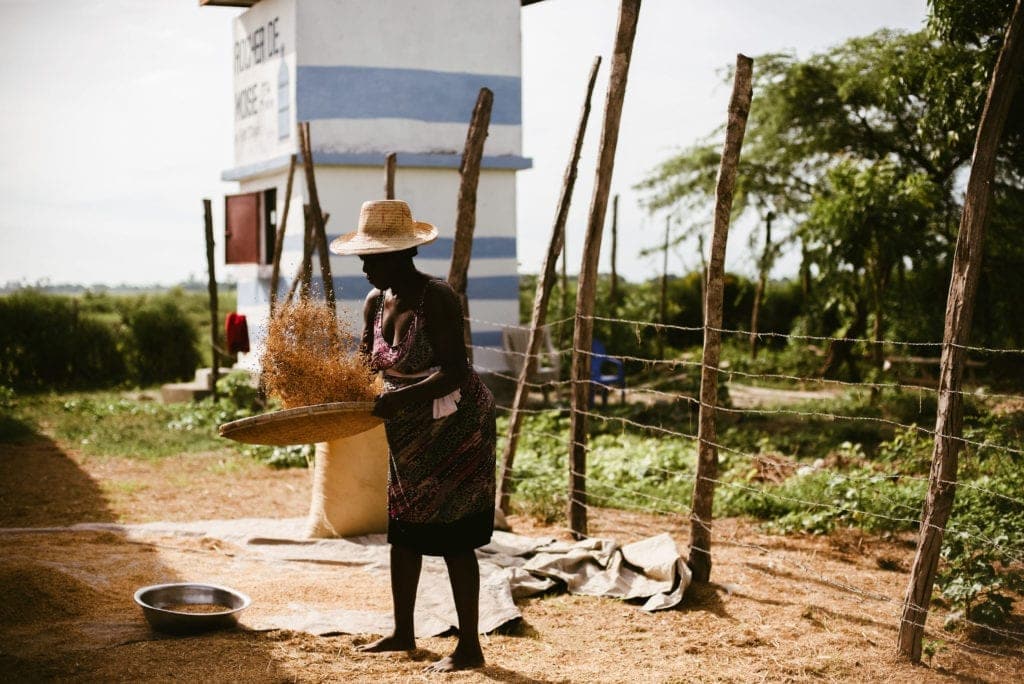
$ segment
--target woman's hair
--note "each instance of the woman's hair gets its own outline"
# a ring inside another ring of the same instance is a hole
[[[413,258],[418,254],[418,247],[414,246],[413,247],[395,252],[395,256],[399,256]]]

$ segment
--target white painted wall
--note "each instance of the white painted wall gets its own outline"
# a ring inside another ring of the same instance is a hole
[[[302,0],[298,19],[299,63],[303,65],[345,65],[408,68],[454,72],[490,73],[518,77],[521,71],[520,0]],[[262,0],[257,6],[279,0]]]
[[[469,272],[469,303],[474,335],[497,346],[501,326],[518,323],[515,170],[529,161],[521,159],[520,0],[429,0],[262,0],[234,21],[234,40],[244,53],[235,59],[236,123],[236,168],[224,174],[240,182],[240,193],[277,187],[277,210],[283,211],[288,156],[296,151],[295,117],[309,120],[319,197],[323,211],[330,214],[327,239],[356,228],[361,203],[384,196],[383,154],[399,153],[395,196],[410,203],[415,217],[437,225],[441,237],[436,246],[422,248],[416,264],[422,271],[446,278],[460,181],[457,169],[477,92],[485,84],[496,93],[478,191],[474,251]],[[244,364],[256,366],[268,314],[270,266],[228,266],[239,287],[238,311],[247,316],[254,349]],[[361,305],[370,286],[362,278],[359,258],[332,256],[331,263],[339,305],[357,334],[361,328]],[[281,270],[281,288],[287,289],[301,260],[302,205],[309,198],[301,166],[296,173]],[[505,370],[498,348],[475,350],[477,367]],[[292,116],[286,131],[278,119],[282,103]],[[277,99],[282,68],[287,71],[288,89]],[[247,57],[244,50],[255,43],[258,49]]]
[[[327,227],[328,240],[356,228],[361,205],[365,200],[383,197],[384,175],[383,168],[327,166],[316,169],[317,188],[323,211],[330,215]],[[451,169],[398,168],[395,179],[396,196],[408,202],[416,219],[432,223],[439,229],[439,242],[454,239],[459,176]],[[514,241],[516,221],[514,186],[514,172],[506,170],[483,170],[479,180],[474,238],[507,238]],[[254,365],[259,352],[256,348],[265,338],[268,309],[271,266],[230,266],[239,288],[238,312],[246,315],[254,349],[245,362]],[[364,280],[358,257],[331,255],[331,271],[335,278],[352,278],[347,287],[335,288],[339,309],[349,321],[350,329],[357,335],[362,328],[361,307],[370,286]],[[302,205],[309,196],[300,166],[295,176],[281,264],[280,288],[287,288],[296,274],[301,258],[303,216]],[[500,298],[469,298],[471,326],[474,333],[498,333],[503,325],[515,324],[519,321],[518,297],[508,296]],[[468,274],[471,294],[477,278],[517,275],[517,260],[513,257],[489,257],[476,254],[471,260]],[[283,210],[287,173],[255,178],[241,184],[241,192],[247,192],[277,187],[278,212]],[[420,271],[443,278],[447,277],[450,263],[448,259],[431,258],[425,246],[415,261]],[[496,349],[477,348],[474,361],[478,367],[503,370],[507,366]],[[314,260],[314,275],[319,275],[319,263]]]
[[[233,20],[233,52],[235,135],[235,164],[242,166],[289,154],[295,149],[295,124],[296,34],[295,30],[296,0],[263,0]],[[282,138],[279,134],[279,111],[278,86],[283,60],[289,83],[287,107],[289,114],[288,135]]]

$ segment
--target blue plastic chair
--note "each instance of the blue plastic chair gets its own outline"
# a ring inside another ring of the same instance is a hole
[[[590,390],[590,401],[592,405],[595,392],[600,392],[602,397],[602,404],[606,406],[610,387],[620,387],[620,401],[625,401],[625,370],[623,362],[619,359],[607,355],[604,343],[600,340],[595,338],[592,342],[592,350],[590,370],[591,385]]]

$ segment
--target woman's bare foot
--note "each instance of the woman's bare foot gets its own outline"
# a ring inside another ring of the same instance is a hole
[[[370,643],[358,646],[356,650],[366,652],[410,651],[415,649],[415,639],[410,637],[404,637],[396,635],[391,635]]]
[[[475,647],[464,647],[460,644],[451,655],[444,658],[426,667],[424,672],[449,672],[461,670],[473,669],[481,667],[485,664],[485,659],[478,643]]]

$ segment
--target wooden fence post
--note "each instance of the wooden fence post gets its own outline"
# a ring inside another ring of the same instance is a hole
[[[496,506],[508,514],[512,470],[522,419],[521,409],[526,397],[526,382],[535,367],[542,339],[541,330],[545,324],[550,294],[556,275],[556,266],[564,246],[565,228],[577,174],[577,170],[591,105],[591,98],[601,60],[599,55],[594,61],[589,75],[584,102],[570,158],[565,171],[562,188],[548,249],[536,288],[526,357],[518,378],[516,390],[511,410],[496,499]]]
[[[461,180],[458,197],[456,222],[453,251],[447,280],[461,299],[465,318],[464,337],[468,359],[472,364],[473,354],[468,302],[466,290],[475,224],[476,198],[484,143],[487,136],[493,100],[493,92],[485,87],[480,89],[467,134],[463,155],[459,171]]]
[[[385,164],[385,199],[395,199],[395,187],[396,153],[392,152],[386,155]]]
[[[274,250],[272,260],[272,272],[270,286],[269,314],[272,318],[276,302],[280,276],[280,262],[283,249],[283,245],[293,186],[294,174],[297,161],[297,154],[291,154],[287,177],[283,211],[281,213],[275,238]]]
[[[569,453],[569,498],[567,515],[573,536],[578,539],[587,536],[586,462],[587,434],[586,413],[589,409],[590,372],[594,307],[602,233],[614,166],[614,161],[632,49],[639,15],[641,0],[621,0],[603,123],[599,144],[595,183],[584,242],[584,251],[579,275],[575,325],[573,341],[571,419]]]
[[[218,293],[215,275],[214,243],[211,199],[203,199],[204,217],[204,226],[208,272],[208,287],[210,319],[211,353],[211,388],[213,399],[217,399],[217,382],[219,378],[219,356],[218,333],[219,325],[218,302]]]
[[[725,254],[739,159],[752,97],[752,59],[741,54],[737,58],[733,89],[729,105],[726,135],[717,181],[711,253],[707,274],[698,436],[698,460],[693,493],[691,520],[691,537],[688,563],[695,581],[706,582],[710,579],[711,561],[710,550],[713,495],[718,463],[715,415],[717,400],[717,375],[720,356]]]
[[[962,426],[962,403],[961,384],[978,282],[998,147],[1015,89],[1024,69],[1024,0],[1017,0],[992,77],[978,128],[971,168],[954,256],[946,309],[939,381],[939,395],[929,488],[924,505],[917,546],[907,590],[898,635],[898,653],[914,663],[920,662],[923,636],[944,532],[954,501]]]

